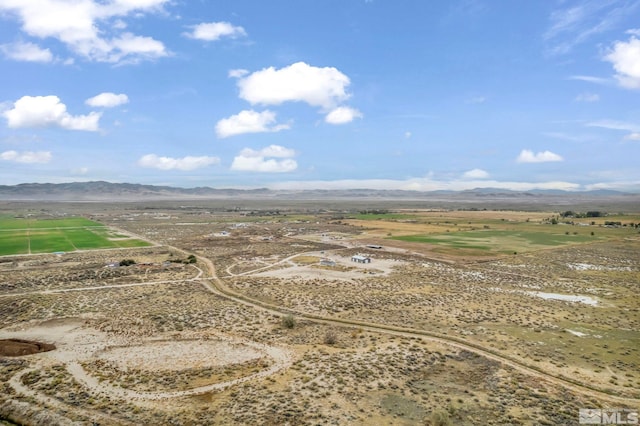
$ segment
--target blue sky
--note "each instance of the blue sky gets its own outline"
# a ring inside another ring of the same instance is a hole
[[[426,1],[354,0],[191,1],[179,0],[0,0],[0,184],[102,180],[188,187],[349,188],[429,190],[492,187],[520,190],[543,189],[589,190],[608,189],[640,191],[640,0],[547,0],[543,1],[477,0]]]

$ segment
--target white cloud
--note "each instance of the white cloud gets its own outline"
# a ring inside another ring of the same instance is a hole
[[[162,170],[174,170],[189,171],[221,163],[219,157],[207,156],[188,156],[181,158],[161,157],[155,154],[148,154],[141,157],[138,161],[138,165],[142,167],[159,169]]]
[[[356,118],[362,118],[363,116],[361,112],[356,109],[344,106],[334,109],[325,116],[325,122],[332,124],[343,124],[348,123],[352,121]]]
[[[598,94],[596,94],[585,92],[586,93],[582,93],[577,96],[576,95],[575,101],[580,102],[588,102],[586,103],[596,102],[600,100],[600,98]]]
[[[109,0],[105,1],[91,0],[43,0],[35,1],[13,0],[0,0],[0,12],[9,12],[17,16],[22,25],[21,30],[30,36],[43,39],[53,38],[60,41],[76,54],[90,60],[105,62],[137,62],[144,59],[151,59],[169,55],[162,43],[149,37],[143,37],[127,33],[118,33],[126,27],[122,18],[132,14],[136,16],[159,11],[170,0]]]
[[[465,179],[485,179],[489,177],[489,173],[481,169],[476,168],[468,171],[464,173],[462,177]]]
[[[533,151],[524,149],[526,150],[522,150],[518,157],[517,156],[516,162],[521,163],[533,163],[552,162],[556,162],[563,161],[563,158],[559,155],[549,151],[546,151],[535,153]]]
[[[232,170],[241,171],[272,173],[284,173],[293,171],[297,169],[297,161],[290,159],[281,160],[269,159],[267,160],[262,157],[244,157],[240,155],[234,158],[231,168]]]
[[[297,162],[292,159],[277,160],[273,159],[266,159],[262,157],[246,157],[239,155],[234,158],[231,168],[231,170],[240,171],[260,172],[269,173],[284,173],[293,171],[297,169]]]
[[[604,85],[611,84],[611,80],[604,78],[591,76],[579,75],[575,75],[569,77],[570,80],[574,80],[583,81],[596,84]]]
[[[187,37],[200,40],[211,41],[219,40],[220,38],[225,37],[236,38],[246,36],[247,34],[243,27],[239,26],[235,26],[228,22],[212,22],[210,23],[203,23],[190,27],[192,28],[192,32],[182,33]]]
[[[238,156],[234,158],[231,168],[233,170],[242,171],[277,173],[290,172],[297,169],[297,162],[290,158],[295,156],[294,150],[277,145],[271,145],[260,150],[255,150],[248,148],[243,149]],[[282,160],[277,160],[273,158],[285,158]]]
[[[25,163],[29,164],[38,163],[47,163],[51,160],[52,156],[50,152],[46,151],[41,151],[35,152],[31,151],[19,152],[12,150],[0,153],[0,159],[2,160],[15,162],[20,163]]]
[[[621,86],[630,89],[640,89],[640,40],[633,35],[628,42],[616,41],[612,48],[603,59],[612,63],[616,72],[615,76]]]
[[[0,45],[0,49],[6,57],[17,61],[34,62],[52,62],[54,59],[53,55],[49,49],[44,49],[33,43],[29,42],[18,42],[11,44],[6,44]]]
[[[296,154],[294,150],[278,145],[271,145],[258,151],[248,148],[243,149],[240,154],[241,156],[246,157],[266,157],[289,158],[294,157]]]
[[[640,125],[632,123],[615,120],[608,119],[604,119],[587,123],[586,126],[591,127],[597,127],[609,129],[614,130],[620,130],[634,132],[640,132]]]
[[[50,96],[24,96],[15,102],[13,109],[8,110],[3,112],[3,116],[8,120],[8,126],[11,128],[46,127],[59,127],[70,130],[74,130],[95,131],[99,130],[99,120],[102,113],[92,112],[87,115],[72,116],[67,112],[66,105],[62,103],[58,97],[52,95]]]
[[[239,113],[228,118],[219,120],[216,126],[216,133],[219,138],[225,138],[231,136],[247,133],[275,132],[289,128],[290,126],[286,124],[275,124],[276,116],[274,112],[267,110],[261,112],[257,112],[253,110],[244,110]]]
[[[103,107],[108,108],[118,106],[129,102],[128,96],[125,94],[117,94],[109,92],[104,92],[86,100],[85,103],[86,104],[93,107]]]
[[[123,20],[119,19],[118,19],[113,22],[112,27],[113,28],[120,30],[126,29],[127,27],[127,25]]]
[[[640,2],[636,1],[623,2],[592,0],[584,0],[573,3],[568,1],[568,7],[553,11],[550,16],[550,28],[543,34],[543,38],[549,45],[549,54],[566,54],[576,46],[585,42],[596,35],[612,30],[623,20],[635,15]]]
[[[640,141],[640,133],[638,132],[634,133],[632,133],[625,136],[624,138],[625,140]]]
[[[286,181],[265,185],[272,189],[286,189],[291,190],[314,189],[334,190],[360,188],[366,189],[391,190],[426,191],[447,190],[458,191],[479,188],[494,188],[518,191],[527,191],[537,189],[547,189],[573,191],[584,189],[578,184],[570,182],[558,181],[536,182],[501,181],[489,180],[459,180],[447,181],[437,180],[430,177],[414,178],[403,180],[379,179],[372,179],[356,180],[358,179],[323,181]]]
[[[233,69],[228,72],[228,77],[233,78],[239,78],[243,77],[248,74],[249,74],[249,71],[245,69]]]
[[[337,69],[332,67],[323,68],[311,66],[303,62],[298,62],[280,69],[270,67],[252,73],[240,79],[237,84],[240,90],[239,97],[253,104],[277,105],[287,102],[305,102],[312,106],[321,107],[326,110],[332,109],[350,97],[346,90],[350,83],[349,78]]]
[[[640,135],[640,125],[632,123],[615,120],[605,119],[603,120],[599,120],[585,124],[590,127],[598,127],[613,130],[626,131],[631,133],[624,137],[624,140],[637,140],[638,135]]]
[[[150,37],[138,36],[131,33],[123,33],[121,37],[112,40],[109,54],[104,56],[103,61],[115,63],[119,62],[124,63],[137,63],[145,59],[153,59],[161,57],[169,56],[162,43]]]
[[[412,132],[408,131],[406,131],[404,135],[405,138],[408,139],[412,137]]]

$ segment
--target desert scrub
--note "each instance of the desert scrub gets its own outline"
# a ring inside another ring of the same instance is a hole
[[[438,410],[431,413],[429,421],[431,422],[429,424],[433,426],[449,426],[453,424],[451,420],[447,411],[443,410]]]
[[[168,416],[164,412],[142,408],[126,401],[107,396],[106,397],[94,394],[82,384],[78,383],[63,365],[54,365],[38,371],[25,374],[31,380],[38,378],[36,389],[72,407],[79,407],[90,410],[95,410],[113,417],[138,424],[159,424],[157,419]],[[120,424],[117,420],[115,424]],[[37,373],[37,375],[30,374]]]
[[[291,329],[295,328],[297,322],[294,316],[290,314],[286,315],[282,319],[281,323],[284,328]]]
[[[29,366],[28,363],[23,360],[6,358],[0,358],[0,401],[4,400],[6,397],[10,397],[16,394],[15,390],[8,384],[8,380],[14,375]]]
[[[200,368],[189,368],[177,371],[155,371],[132,368],[122,369],[114,362],[99,359],[83,362],[82,366],[88,373],[102,381],[127,389],[144,392],[181,391],[216,383],[228,381],[257,373],[270,366],[270,360],[261,358],[247,361],[242,363],[225,366],[219,366]]]
[[[332,346],[336,344],[338,340],[338,337],[336,332],[332,330],[328,330],[330,331],[327,331],[324,337],[324,342],[326,345],[330,345]]]

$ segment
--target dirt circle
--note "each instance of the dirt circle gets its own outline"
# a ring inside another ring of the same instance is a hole
[[[8,356],[13,357],[24,356],[38,353],[51,351],[57,348],[52,344],[45,343],[20,339],[2,339],[0,342],[0,356]]]
[[[153,370],[174,371],[189,368],[201,368],[239,364],[249,361],[259,359],[265,356],[264,351],[254,345],[222,339],[206,340],[158,341],[139,346],[111,347],[98,354],[98,358],[117,363],[126,369],[131,368],[146,370]]]

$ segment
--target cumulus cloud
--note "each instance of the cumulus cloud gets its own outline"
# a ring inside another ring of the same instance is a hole
[[[625,88],[634,89],[640,89],[640,40],[633,35],[628,42],[616,41],[606,56],[605,54],[604,60],[612,63],[616,72],[615,76],[621,86]]]
[[[522,150],[518,157],[517,156],[516,162],[521,163],[532,163],[555,162],[559,162],[564,160],[561,156],[552,152],[548,151],[549,150],[536,153],[530,150]]]
[[[29,164],[38,163],[47,163],[51,160],[52,156],[50,152],[46,151],[41,151],[35,152],[31,151],[19,152],[12,150],[0,153],[0,159],[2,160],[15,162],[20,163],[25,163]]]
[[[274,112],[267,110],[260,112],[252,110],[244,110],[239,113],[228,118],[219,120],[216,126],[216,133],[219,138],[225,138],[231,136],[248,133],[276,132],[291,127],[287,124],[275,124],[276,120],[276,115]]]
[[[463,174],[463,178],[466,179],[485,179],[489,177],[489,173],[481,169],[476,168],[468,171]]]
[[[113,62],[136,63],[145,59],[152,59],[167,56],[168,54],[163,43],[150,37],[138,36],[131,33],[123,33],[120,37],[115,38],[111,41],[110,52],[102,58],[107,62]]]
[[[33,62],[52,62],[54,59],[53,55],[49,49],[44,49],[33,43],[29,42],[18,42],[11,44],[6,44],[0,45],[0,49],[7,58],[18,61]]]
[[[297,169],[297,162],[290,157],[296,156],[294,150],[277,145],[271,145],[260,150],[255,150],[248,148],[243,149],[238,156],[234,158],[231,169],[238,171],[265,172],[268,173],[281,173],[293,171]],[[274,158],[283,158],[281,161]]]
[[[182,158],[162,157],[155,154],[148,154],[141,157],[138,161],[139,166],[147,168],[153,168],[161,170],[174,170],[189,171],[221,163],[219,157],[209,156],[187,156]]]
[[[294,150],[278,145],[271,145],[267,147],[257,151],[249,148],[246,148],[241,151],[240,155],[247,157],[266,157],[289,158],[294,157],[296,153]]]
[[[239,79],[237,84],[240,90],[239,97],[253,104],[277,105],[287,102],[304,102],[312,106],[321,107],[326,110],[330,110],[351,96],[347,93],[347,88],[350,84],[350,79],[334,67],[315,67],[302,62],[298,62],[280,69],[270,67],[254,72]]]
[[[21,30],[30,36],[42,39],[53,38],[60,41],[76,54],[89,60],[105,62],[137,62],[144,59],[152,59],[168,55],[164,45],[160,42],[149,37],[139,36],[129,33],[120,33],[126,26],[121,19],[131,14],[136,16],[159,11],[170,0],[77,0],[71,1],[49,0],[30,1],[18,0],[0,0],[0,12],[7,12],[16,16],[21,23]]]
[[[102,113],[92,112],[87,115],[81,115],[73,116],[67,112],[66,105],[62,103],[57,96],[49,95],[51,96],[24,96],[15,102],[13,108],[3,112],[3,116],[8,120],[8,127],[13,128],[46,127],[58,127],[70,130],[74,130],[95,131],[99,130],[99,120]]]
[[[247,36],[247,34],[243,27],[239,26],[235,26],[228,22],[212,22],[210,23],[202,23],[190,27],[193,31],[182,33],[187,37],[200,40],[209,41],[216,41],[223,37],[236,38]]]
[[[356,109],[344,106],[334,109],[325,116],[325,121],[330,124],[343,124],[348,123],[352,121],[356,118],[362,118],[362,113]]]
[[[104,92],[86,100],[85,103],[86,104],[93,107],[101,107],[108,108],[118,106],[129,102],[128,96],[125,94],[117,94],[109,92]]]

